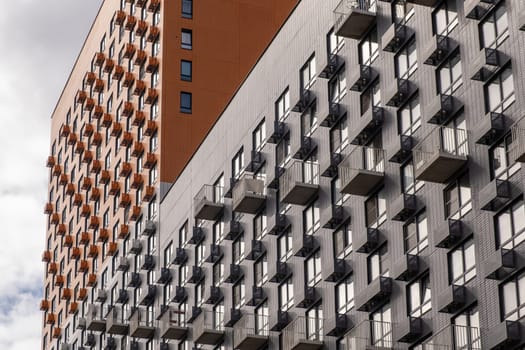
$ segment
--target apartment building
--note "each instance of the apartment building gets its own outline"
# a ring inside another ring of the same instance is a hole
[[[175,180],[244,78],[294,7],[297,0],[269,2],[231,0],[206,2],[187,0],[105,0],[99,11],[51,118],[51,146],[47,165],[49,169],[49,192],[45,212],[49,216],[46,231],[46,246],[41,259],[46,263],[43,298],[40,307],[43,312],[42,331],[42,349],[79,348],[85,338],[77,340],[76,329],[81,323],[78,315],[87,315],[89,304],[96,301],[115,300],[115,295],[96,294],[107,287],[120,252],[128,250],[119,244],[132,232],[149,229],[158,216],[158,206],[163,194]]]
[[[523,234],[525,227],[521,163],[525,161],[523,62],[520,53],[525,44],[525,4],[519,1],[439,0],[383,1],[301,0],[159,204],[157,219],[130,228],[129,234],[118,240],[106,283],[93,285],[90,298],[74,318],[78,328],[72,341],[79,346],[114,349],[419,349],[525,349],[522,323],[524,267]]]

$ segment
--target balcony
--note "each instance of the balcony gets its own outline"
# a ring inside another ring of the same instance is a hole
[[[342,155],[341,153],[331,152],[329,158],[325,157],[324,156],[321,160],[321,165],[320,163],[322,174],[321,172],[321,176],[332,178],[335,177],[338,173],[338,165],[341,163],[342,159]]]
[[[350,318],[347,314],[341,314],[337,313],[335,316],[329,319],[325,320],[324,327],[327,336],[336,337],[342,337],[346,332],[354,326]],[[344,347],[341,348],[344,349]]]
[[[269,340],[269,323],[268,316],[262,315],[244,314],[240,320],[233,326],[233,341],[234,349],[243,350],[251,350],[260,349],[267,345]]]
[[[261,151],[252,150],[251,153],[251,159],[249,164],[247,165],[246,170],[247,171],[251,173],[258,173],[262,168],[265,163],[265,160]]]
[[[114,61],[110,58],[107,58],[105,61],[104,68],[104,72],[109,74],[110,73],[111,73],[115,65]]]
[[[471,70],[472,74],[471,79],[483,82],[486,82],[499,71],[499,69],[506,65],[510,60],[510,58],[499,50],[490,48],[483,48],[481,54],[476,57],[471,66]]]
[[[445,183],[467,163],[468,157],[468,138],[466,130],[446,127],[437,127],[432,131],[413,149],[414,156],[415,172],[417,180],[439,183]]]
[[[158,70],[159,64],[159,62],[158,58],[154,57],[149,57],[148,62],[146,66],[146,72],[148,73],[152,73]]]
[[[80,258],[81,252],[79,247],[72,247],[71,252],[71,258],[76,260]]]
[[[104,53],[100,52],[97,52],[95,55],[94,60],[94,64],[99,67],[102,66],[105,60],[105,56]]]
[[[408,41],[412,37],[413,31],[405,25],[400,23],[393,23],[382,36],[381,41],[383,44],[383,50],[389,52],[393,53],[397,53]]]
[[[52,255],[50,250],[45,250],[42,255],[42,262],[50,263],[49,262],[51,261]]]
[[[315,287],[305,286],[304,289],[300,290],[297,296],[298,298],[297,308],[301,308],[308,309],[318,302],[321,298],[321,297]]]
[[[448,249],[458,243],[466,234],[466,229],[461,221],[453,219],[448,219],[440,225],[434,233],[435,246],[439,248],[443,248]]]
[[[285,123],[281,121],[275,120],[273,124],[273,131],[270,132],[268,138],[268,143],[276,144],[280,142],[280,141],[285,135],[287,131],[286,125]]]
[[[137,26],[136,30],[136,34],[139,36],[143,36],[147,32],[148,28],[148,24],[147,22],[143,20],[139,20]]]
[[[510,182],[506,180],[494,179],[481,190],[479,194],[479,198],[481,209],[482,210],[495,212],[501,209],[512,199],[511,186]]]
[[[122,308],[113,307],[107,316],[106,328],[106,332],[110,334],[119,335],[128,335],[129,325],[127,318],[124,313]]]
[[[131,243],[132,243],[129,251],[131,254],[135,254],[136,255],[141,253],[142,249],[142,241],[141,243],[140,239],[133,239]]]
[[[119,65],[116,65],[115,67],[115,71],[113,75],[113,80],[120,80],[124,74],[125,72],[123,67]]]
[[[358,133],[352,139],[351,143],[355,145],[366,145],[375,135],[381,131],[381,126],[383,125],[384,117],[384,112],[383,108],[379,107],[372,107],[367,110],[360,118],[355,129]]]
[[[269,267],[268,275],[271,276],[269,281],[273,283],[280,283],[287,279],[292,273],[286,262],[277,261],[274,265],[270,264]]]
[[[84,152],[84,156],[82,160],[83,163],[88,164],[93,160],[93,152],[89,150],[87,150]]]
[[[147,41],[149,42],[153,42],[157,40],[159,38],[160,34],[160,30],[159,28],[155,26],[151,26],[148,33],[147,37]]]
[[[70,247],[69,248],[73,246],[74,240],[72,235],[67,235],[64,237],[64,241],[63,246],[68,247]]]
[[[497,3],[497,1],[489,0],[466,0],[464,6],[464,12],[466,17],[470,19],[479,20],[492,8],[494,3]]]
[[[48,311],[50,306],[50,304],[49,300],[43,299],[42,301],[41,299],[40,306],[40,310],[43,311]]]
[[[155,154],[153,153],[149,153],[149,151],[146,155],[144,163],[144,165],[143,165],[145,169],[150,169],[154,167],[157,162],[157,158]]]
[[[231,264],[230,265],[230,271],[228,277],[226,277],[225,282],[228,283],[234,284],[241,279],[244,275],[244,273],[242,267],[238,264],[233,263]]]
[[[401,281],[407,282],[411,280],[421,273],[425,268],[424,264],[422,260],[419,256],[410,254],[405,254],[394,263],[392,270],[392,274],[396,280]]]
[[[387,101],[386,105],[392,107],[398,108],[406,103],[410,98],[417,90],[417,89],[413,83],[406,79],[396,78],[395,77],[387,88],[385,95],[387,97]]]
[[[162,267],[160,271],[160,275],[157,281],[158,284],[162,284],[164,285],[168,283],[172,280],[172,274],[170,268],[166,267]]]
[[[60,220],[59,218],[60,218],[58,213],[53,213],[52,215],[51,213],[50,220],[51,224],[56,225],[58,225]]]
[[[209,304],[214,305],[224,299],[224,296],[220,287],[213,286],[209,286],[211,287],[205,291],[204,294],[204,299],[206,304]]]
[[[356,146],[341,163],[339,166],[339,172],[341,180],[341,188],[340,192],[360,196],[367,196],[384,181],[384,149],[361,146]]]
[[[175,257],[173,260],[173,264],[177,265],[181,265],[185,263],[188,259],[188,256],[186,250],[183,248],[177,247],[176,250]]]
[[[319,190],[319,164],[317,163],[306,161],[294,160],[290,161],[279,182],[280,196],[280,200],[285,203],[301,205],[305,205],[315,198]]]
[[[462,326],[462,325],[451,324],[436,332],[428,339],[421,344],[424,349],[441,349],[445,350],[450,349],[458,349],[481,350],[481,344],[480,329],[477,327]]]
[[[267,300],[267,296],[263,288],[264,287],[252,286],[252,293],[251,297],[246,304],[248,306],[253,306],[257,307],[258,306],[266,300]]]
[[[88,275],[87,285],[88,287],[92,287],[96,285],[97,281],[97,275],[93,273],[92,273]]]
[[[455,313],[464,307],[468,305],[467,296],[467,291],[465,286],[461,285],[453,285],[446,286],[446,289],[438,295],[437,302],[439,312],[452,314]]]
[[[91,111],[93,110],[95,106],[95,102],[93,98],[87,98],[85,101],[84,105],[84,109],[87,111]]]
[[[197,344],[208,345],[217,345],[222,342],[225,334],[224,324],[218,320],[224,320],[224,313],[214,312],[198,308],[194,308],[193,313],[195,316],[192,323],[193,327],[193,342]]]
[[[506,130],[506,126],[505,117],[503,114],[494,112],[489,112],[487,117],[485,117],[481,123],[477,128],[475,134],[476,143],[484,145],[491,146],[502,137]],[[512,149],[513,144],[511,144]]]
[[[378,247],[386,240],[379,230],[375,228],[367,228],[365,234],[359,233],[355,238],[355,242],[354,244],[356,248],[356,252],[361,253],[365,253],[367,254]]]
[[[146,309],[136,308],[132,314],[130,318],[130,336],[138,338],[146,339],[150,339],[154,337],[155,331],[154,323],[154,319],[153,315],[148,313]]]
[[[187,299],[188,295],[185,287],[180,286],[176,286],[175,290],[175,294],[173,298],[172,299],[173,302],[179,303],[184,301]]]
[[[370,320],[364,320],[349,331],[344,338],[345,349],[350,350],[380,350],[395,349],[394,345],[392,333],[393,324],[389,322],[376,321]]]
[[[317,148],[317,146],[313,140],[310,136],[302,136],[300,139],[300,144],[298,149],[293,155],[293,159],[305,160],[310,157]]]
[[[132,145],[133,143],[133,135],[129,132],[125,131],[122,136],[120,145],[124,147],[128,147]]]
[[[309,90],[306,89],[301,92],[298,102],[297,102],[292,109],[293,112],[302,113],[303,113],[315,102],[316,98],[315,94]]]
[[[128,270],[130,265],[128,260],[127,258],[122,256],[123,257],[119,257],[118,262],[116,268],[119,271],[123,271],[123,272]]]
[[[361,39],[375,22],[376,18],[377,5],[375,0],[342,0],[337,6],[334,11],[335,17],[335,26],[334,31],[336,35],[352,39]]]
[[[89,264],[87,260],[81,260],[79,264],[78,271],[84,273],[88,272],[89,270]]]
[[[352,270],[350,266],[347,263],[345,259],[334,258],[333,264],[327,261],[322,265],[323,269],[323,276],[327,276],[324,280],[326,282],[331,282],[336,283],[348,275]]]
[[[100,79],[96,79],[93,88],[94,92],[99,93],[103,92],[104,90],[104,80]]]
[[[523,264],[521,257],[512,249],[499,248],[499,249],[492,253],[490,257],[483,261],[483,270],[486,278],[496,280],[502,280],[508,277],[513,273],[517,271]]]
[[[62,169],[61,171],[61,166],[59,164],[55,164],[53,167],[52,174],[57,177],[61,175]]]
[[[270,314],[270,331],[272,331],[281,332],[290,322],[290,317],[287,311],[282,311],[278,310],[277,314]]]
[[[405,222],[415,214],[418,208],[418,204],[416,196],[412,194],[407,194],[403,193],[394,200],[389,207],[391,220]]]
[[[424,320],[419,317],[411,317],[409,316],[394,327],[394,339],[401,343],[406,343],[411,344],[426,336],[432,332],[432,328],[425,324]]]
[[[356,296],[356,306],[358,311],[364,311],[369,312],[374,309],[389,301],[392,290],[392,280],[390,277],[386,277],[380,276],[370,283],[360,294]]]
[[[323,69],[319,75],[319,78],[326,79],[330,80],[338,70],[342,67],[344,63],[344,59],[338,55],[336,54],[330,53],[329,55],[327,64]]]
[[[233,211],[251,214],[257,214],[264,206],[266,202],[266,191],[263,180],[251,177],[253,176],[246,174],[236,182],[233,188],[232,194],[233,204],[232,202]]]
[[[282,338],[283,350],[319,350],[324,348],[323,336],[322,332],[323,326],[323,319],[300,316],[298,316],[285,327],[282,332]]]
[[[302,234],[304,235],[294,235],[293,242],[294,249],[295,253],[294,255],[300,257],[306,257],[310,255],[319,245],[317,241],[313,235]]]
[[[441,65],[444,61],[458,46],[458,44],[447,36],[445,35],[435,35],[430,41],[425,48],[423,52],[423,56],[425,59],[424,64],[431,65],[437,67]]]
[[[185,316],[184,311],[170,309],[163,314],[160,320],[160,333],[161,337],[165,339],[180,340],[184,339],[187,335],[188,331],[188,327],[185,320]]]
[[[78,294],[77,299],[81,301],[83,301],[87,299],[87,289],[85,288],[80,288]]]
[[[55,340],[56,339],[60,338],[62,331],[61,333],[61,328],[59,327],[54,327],[53,329],[52,336]]]
[[[512,141],[509,152],[510,154],[510,160],[512,161],[524,163],[525,161],[525,129],[522,125],[521,121],[512,126],[511,131],[512,137]]]
[[[86,319],[86,326],[87,330],[99,332],[106,332],[106,318],[100,305],[90,304],[88,308],[88,311]]]
[[[523,344],[523,333],[522,326],[519,321],[504,321],[496,326],[491,327],[488,331],[486,335],[486,342],[484,345],[486,349],[491,350],[498,350],[511,349],[518,345]]]
[[[131,275],[128,283],[128,287],[136,288],[140,287],[142,280],[141,282],[141,277],[140,273],[136,272],[131,272]]]
[[[423,6],[432,7],[434,7],[438,2],[439,4],[440,0],[407,0],[408,3],[411,3]]]
[[[56,162],[55,157],[53,156],[48,156],[46,163],[46,167],[51,168],[53,168],[55,166]]]
[[[138,220],[141,215],[142,211],[141,207],[139,206],[132,206],[130,213],[130,219],[131,221],[135,221]]]
[[[192,235],[191,237],[188,241],[189,244],[196,245],[202,242],[205,238],[204,231],[202,228],[202,227],[195,226],[192,231]]]
[[[275,215],[268,216],[267,219],[268,234],[273,235],[279,235],[285,231],[291,225],[287,218],[285,214],[280,214],[276,213]]]
[[[159,0],[150,0],[148,7],[148,11],[151,12],[155,12],[159,10],[160,5],[161,1]]]
[[[64,275],[56,275],[55,277],[55,281],[54,286],[58,287],[62,287],[64,284],[65,280]]]
[[[68,313],[73,315],[77,313],[78,311],[78,304],[79,306],[78,302],[71,302],[69,305],[69,309]]]
[[[203,280],[205,277],[204,272],[200,266],[194,266],[196,265],[192,266],[192,271],[190,276],[188,279],[188,283],[196,284]]]
[[[148,88],[147,95],[146,93],[145,103],[150,105],[154,103],[158,98],[159,95],[157,90],[153,88]]]
[[[325,117],[320,120],[320,126],[325,127],[331,128],[332,127],[345,115],[346,111],[346,110],[340,103],[331,101],[329,104],[329,107],[328,112]]]
[[[143,262],[141,266],[141,270],[143,270],[152,271],[155,267],[155,258],[153,255],[147,254],[144,256]]]
[[[409,159],[412,155],[412,150],[414,146],[414,139],[409,135],[400,135],[399,142],[399,147],[395,147],[395,152],[389,159],[389,161],[395,163],[402,164]]]
[[[253,239],[251,242],[251,248],[250,252],[246,255],[246,260],[250,261],[254,261],[260,258],[266,251],[266,249],[264,243],[260,240]]]
[[[92,137],[92,144],[96,146],[100,146],[102,143],[102,137],[101,133],[95,131]]]
[[[353,84],[350,86],[350,91],[361,92],[365,91],[372,82],[379,76],[376,70],[370,66],[366,65],[360,65],[360,69],[355,71],[349,81]]]

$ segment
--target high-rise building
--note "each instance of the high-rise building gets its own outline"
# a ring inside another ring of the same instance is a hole
[[[119,241],[135,231],[140,232],[148,220],[155,220],[162,195],[175,180],[240,84],[296,4],[297,0],[266,1],[244,0],[197,1],[189,0],[104,0],[53,113],[51,123],[51,149],[47,164],[49,168],[49,198],[45,208],[48,218],[45,250],[43,256],[46,266],[43,300],[40,308],[44,311],[42,349],[56,349],[76,338],[76,329],[81,324],[78,315],[87,315],[86,302],[115,301],[116,295],[99,295],[97,291],[105,288],[116,267],[118,253],[133,247],[119,247]]]
[[[265,51],[169,189],[163,192],[155,218],[129,227],[113,247],[113,257],[93,285],[72,321],[79,328],[70,339],[61,338],[60,343],[115,349],[267,349],[300,350],[325,349],[348,350],[525,349],[523,316],[525,288],[525,222],[524,183],[521,165],[525,160],[525,107],[522,52],[525,44],[525,3],[512,0],[487,1],[481,0],[301,0]]]

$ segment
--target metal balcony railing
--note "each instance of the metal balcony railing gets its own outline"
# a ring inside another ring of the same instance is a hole
[[[377,4],[376,0],[342,0],[337,6],[334,11],[335,17],[335,31],[337,35],[355,39],[359,39],[368,29],[375,19],[377,10]]]
[[[392,323],[379,321],[365,320],[352,329],[350,332],[345,335],[342,347],[345,350],[352,350],[375,349],[373,348],[382,349],[394,349],[394,344],[392,338]]]
[[[232,193],[233,205],[234,211],[252,214],[257,213],[265,202],[266,198],[266,188],[262,179],[253,178],[253,174],[245,173],[243,177],[234,185]]]
[[[323,339],[324,335],[323,326],[323,318],[299,316],[288,324],[284,329],[282,334],[283,338],[283,350],[300,349],[319,349],[323,348]]]
[[[266,315],[262,315],[244,314],[240,320],[235,324],[233,330],[234,348],[242,350],[255,349],[259,349],[268,342],[269,330],[269,317]]]
[[[438,331],[429,339],[422,343],[422,349],[429,350],[452,350],[457,349],[480,350],[482,349],[481,344],[481,340],[479,328],[475,327],[466,326],[451,324]]]
[[[367,195],[384,179],[385,153],[383,149],[364,146],[356,146],[343,161],[339,164],[339,172],[341,179],[341,192],[356,195]]]
[[[195,217],[206,220],[213,220],[219,215],[223,208],[224,200],[224,189],[222,186],[210,185],[203,185],[199,192],[195,195],[194,200],[194,207]]]
[[[286,169],[279,182],[281,201],[288,203],[295,204],[304,205],[317,193],[319,186],[319,164],[316,162],[295,160],[291,160]]]

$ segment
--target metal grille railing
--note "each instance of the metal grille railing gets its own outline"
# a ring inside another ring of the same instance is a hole
[[[202,310],[201,312],[192,323],[194,329],[203,331],[205,329],[214,329],[218,331],[224,331],[224,318],[225,316],[224,311],[214,310]]]
[[[291,191],[298,182],[307,184],[318,185],[319,183],[319,165],[317,162],[293,160],[288,163],[288,165],[279,183],[281,196],[283,197]]]
[[[481,350],[481,340],[479,328],[452,324],[437,332],[432,337],[421,344],[423,350]]]
[[[234,345],[238,346],[240,342],[250,335],[269,336],[269,317],[266,315],[262,315],[244,314],[240,320],[234,325],[233,331]]]
[[[154,319],[155,321],[153,310],[152,308],[144,309],[140,308],[136,308],[131,316],[130,320],[131,328],[144,327],[154,327]]]
[[[466,130],[441,126],[434,129],[417,145],[415,147],[413,152],[416,170],[423,168],[432,158],[437,152],[442,152],[458,156],[468,156],[468,135]]]
[[[339,169],[342,183],[346,184],[351,177],[353,170],[366,170],[380,173],[384,173],[385,157],[385,152],[383,149],[364,146],[356,146],[341,163]]]
[[[284,350],[288,350],[292,349],[302,341],[316,341],[323,342],[323,318],[299,316],[291,322],[283,331],[283,346]]]
[[[194,208],[196,208],[203,202],[209,202],[219,204],[224,204],[224,187],[220,186],[212,185],[203,185],[199,192],[195,195],[194,200]]]
[[[245,173],[242,178],[238,181],[233,189],[232,195],[233,203],[233,207],[236,207],[239,203],[247,194],[264,195],[266,194],[266,188],[263,180],[254,178],[252,174]]]
[[[361,350],[371,346],[375,346],[379,348],[394,348],[394,344],[392,338],[392,323],[379,321],[365,320],[352,329],[344,338],[343,345],[343,350]]]
[[[515,124],[511,129],[512,141],[509,152],[511,157],[510,162],[513,162],[520,157],[525,154],[525,128],[519,124]]]

